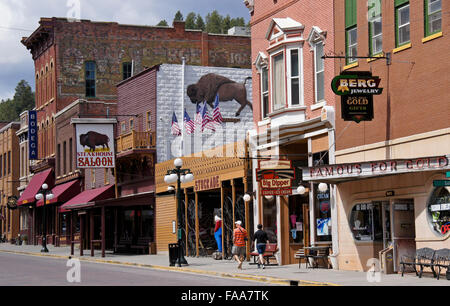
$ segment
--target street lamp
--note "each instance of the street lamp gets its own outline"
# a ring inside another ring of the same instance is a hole
[[[46,241],[47,232],[46,231],[47,224],[46,223],[46,201],[49,200],[53,199],[54,196],[48,188],[48,186],[45,182],[41,187],[41,189],[39,193],[35,195],[36,200],[39,200],[37,201],[43,200],[44,203],[43,208],[43,232],[42,247],[41,252],[47,253],[49,252],[47,248]]]
[[[176,169],[168,170],[166,176],[164,177],[164,181],[169,184],[177,183],[177,208],[178,230],[178,234],[177,232],[178,240],[179,251],[178,262],[178,266],[181,267],[181,264],[188,264],[183,254],[184,254],[182,247],[182,242],[181,213],[182,215],[181,208],[182,197],[181,192],[181,183],[188,183],[194,181],[194,177],[189,169],[181,169],[183,165],[182,159],[178,158],[173,162]],[[170,188],[167,190],[170,191],[174,189]]]

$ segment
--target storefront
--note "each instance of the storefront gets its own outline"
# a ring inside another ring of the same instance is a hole
[[[338,261],[340,270],[366,270],[370,268],[369,260],[373,258],[379,259],[379,252],[389,247],[394,247],[394,271],[400,271],[399,262],[402,256],[407,254],[412,255],[419,248],[428,247],[436,250],[449,247],[450,202],[448,182],[444,179],[450,167],[449,161],[450,155],[442,156],[397,160],[385,160],[357,163],[328,165],[304,169],[303,174],[303,179],[308,181],[329,183],[336,184],[337,192],[336,202],[339,222],[338,226],[339,246]]]
[[[183,231],[183,240],[186,246],[186,256],[209,256],[219,249],[214,233],[216,215],[222,219],[222,227],[221,246],[224,251],[225,257],[231,257],[232,238],[234,227],[234,221],[242,220],[242,225],[252,236],[254,227],[253,220],[254,210],[252,201],[244,202],[244,195],[251,190],[251,183],[248,176],[249,164],[246,158],[246,143],[242,141],[204,152],[201,157],[188,156],[183,158],[183,168],[190,169],[194,176],[194,181],[182,184],[183,200],[181,209],[182,213],[180,220]],[[176,229],[178,227],[176,191],[168,191],[169,185],[164,182],[164,177],[173,166],[173,159],[156,165],[156,231],[158,252],[168,252],[168,244],[177,242]],[[232,157],[211,157],[222,149]],[[248,255],[250,252],[250,242],[247,246]]]

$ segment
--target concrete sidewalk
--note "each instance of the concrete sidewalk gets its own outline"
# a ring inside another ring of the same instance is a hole
[[[95,256],[91,258],[89,250],[84,250],[84,257],[79,257],[79,250],[75,250],[74,258],[78,258],[82,261],[86,261],[110,264],[118,264],[163,270],[168,270],[181,272],[251,280],[280,285],[290,285],[292,280],[298,282],[298,286],[325,286],[329,285],[354,286],[450,286],[450,281],[446,280],[445,276],[438,280],[429,275],[424,275],[420,280],[413,272],[402,277],[398,274],[387,275],[381,274],[381,282],[369,282],[366,272],[343,271],[322,269],[311,269],[299,268],[298,264],[282,266],[268,266],[264,270],[258,269],[256,265],[250,265],[247,261],[243,266],[243,270],[238,270],[236,261],[230,260],[215,260],[209,257],[187,257],[188,266],[178,267],[170,267],[168,255],[129,255],[106,253],[106,257],[102,259],[100,251],[95,251]],[[70,248],[48,246],[49,253],[40,253],[41,246],[19,246],[0,243],[0,253],[5,252],[25,255],[46,256],[61,258],[68,258],[70,254]]]

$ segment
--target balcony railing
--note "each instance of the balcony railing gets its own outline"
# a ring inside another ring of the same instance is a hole
[[[117,151],[118,153],[130,150],[137,149],[152,149],[156,147],[156,134],[153,132],[139,132],[133,131],[122,135],[117,138]]]

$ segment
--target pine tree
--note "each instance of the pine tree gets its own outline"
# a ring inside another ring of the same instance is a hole
[[[192,12],[188,14],[185,21],[185,28],[188,29],[197,29],[196,18],[196,14],[193,12]]]
[[[184,19],[184,18],[181,12],[179,11],[178,10],[174,18],[174,21],[183,21]]]
[[[209,33],[221,34],[222,32],[222,21],[223,17],[216,11],[218,10],[214,10],[213,12],[208,14],[206,17],[206,31]]]
[[[206,27],[205,23],[203,19],[200,14],[197,14],[196,23],[196,29],[198,29],[204,31],[205,31]]]
[[[166,20],[162,20],[156,25],[159,26],[169,26]]]

